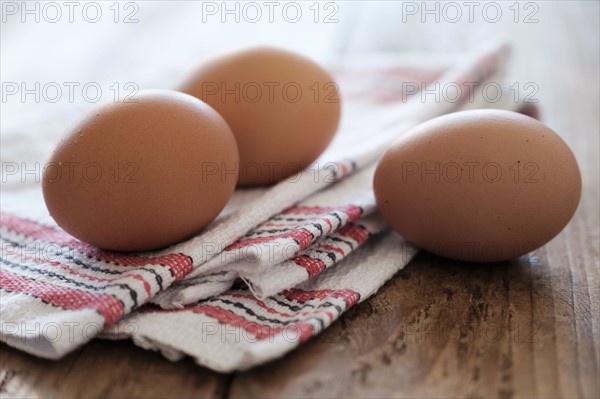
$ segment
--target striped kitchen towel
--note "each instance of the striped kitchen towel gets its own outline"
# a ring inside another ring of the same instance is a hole
[[[337,71],[347,112],[335,142],[314,167],[270,188],[239,190],[219,219],[198,236],[159,252],[124,255],[102,251],[81,242],[61,231],[46,214],[38,187],[2,191],[0,290],[0,338],[11,345],[41,357],[58,358],[96,337],[131,338],[137,345],[160,351],[173,360],[187,354],[201,364],[222,371],[247,368],[286,353],[336,320],[346,309],[367,298],[411,259],[414,249],[388,230],[376,212],[370,182],[375,162],[392,139],[414,125],[438,115],[467,107],[513,108],[517,105],[466,101],[466,92],[457,101],[423,102],[417,97],[404,103],[405,94],[402,82],[425,76],[429,84],[480,82],[499,76],[507,56],[507,48],[499,46],[480,53],[448,71],[443,67],[407,68],[397,65],[371,69],[365,80],[372,86],[374,77],[383,81],[369,92],[360,89],[352,66]],[[350,76],[352,92],[344,95],[345,75]]]

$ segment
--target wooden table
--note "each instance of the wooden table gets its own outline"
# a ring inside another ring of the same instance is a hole
[[[534,81],[540,86],[539,97],[543,120],[563,135],[576,153],[584,179],[583,198],[574,219],[562,233],[528,260],[521,259],[498,265],[463,264],[422,253],[369,300],[352,309],[322,334],[283,358],[246,372],[223,375],[195,365],[189,358],[173,364],[157,354],[136,347],[130,342],[95,341],[58,362],[40,360],[0,344],[0,396],[5,397],[233,397],[583,397],[599,397],[599,240],[598,137],[600,132],[598,3],[590,2],[546,9],[543,16],[552,28],[545,30],[516,27],[509,32],[518,42],[512,76],[520,82]]]

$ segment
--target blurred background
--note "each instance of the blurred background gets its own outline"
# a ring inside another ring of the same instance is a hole
[[[494,40],[504,40],[512,46],[513,53],[504,82],[512,95],[532,100],[540,107],[542,120],[559,133],[573,149],[581,166],[585,186],[597,200],[600,97],[599,1],[478,2],[348,1],[153,1],[98,1],[94,2],[2,1],[1,50],[0,158],[2,162],[44,162],[59,136],[89,109],[102,102],[134,95],[138,90],[175,88],[200,63],[216,53],[250,45],[271,44],[300,52],[331,68],[341,61],[365,64],[390,60],[420,64],[419,56],[450,66],[463,55]],[[20,184],[10,189],[28,186]]]
[[[545,122],[562,134],[584,164],[597,165],[598,125],[582,127],[576,119],[556,118],[557,114],[597,113],[599,105],[599,1],[479,2],[343,1],[250,2],[179,1],[18,2],[2,1],[1,57],[2,101],[1,105],[2,161],[41,161],[48,155],[48,140],[53,140],[82,115],[80,111],[100,102],[148,88],[174,88],[195,66],[209,55],[233,48],[255,44],[272,44],[301,52],[326,65],[350,57],[360,63],[383,54],[392,54],[398,57],[411,53],[425,53],[449,60],[494,38],[503,38],[515,48],[506,81],[523,89],[526,83],[535,83],[527,89],[539,102]],[[597,178],[597,168],[583,168],[585,177]]]

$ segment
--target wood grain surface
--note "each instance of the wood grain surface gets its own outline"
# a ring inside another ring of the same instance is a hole
[[[58,362],[40,360],[0,344],[0,397],[146,398],[157,397],[273,398],[336,397],[599,397],[600,341],[598,139],[600,132],[598,2],[571,4],[562,3],[545,9],[542,16],[552,29],[534,29],[515,25],[508,33],[516,41],[515,60],[511,75],[518,82],[536,81],[543,120],[564,137],[575,152],[584,178],[583,198],[574,219],[560,235],[533,255],[498,265],[463,264],[422,253],[370,299],[350,310],[328,330],[285,357],[246,372],[222,375],[198,366],[188,358],[173,364],[159,355],[136,347],[130,342],[95,341]]]

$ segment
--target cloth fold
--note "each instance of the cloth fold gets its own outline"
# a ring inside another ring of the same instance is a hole
[[[331,325],[343,312],[372,295],[405,264],[412,258],[416,249],[403,241],[398,235],[390,232],[376,236],[366,244],[365,251],[357,251],[345,260],[342,268],[332,268],[299,286],[262,300],[258,299],[246,289],[232,289],[224,293],[183,308],[166,310],[155,307],[147,307],[133,314],[102,332],[105,338],[124,337],[123,331],[130,331],[128,335],[138,346],[159,351],[166,357],[176,361],[185,354],[191,356],[200,364],[222,372],[245,369],[278,357],[291,350]]]

